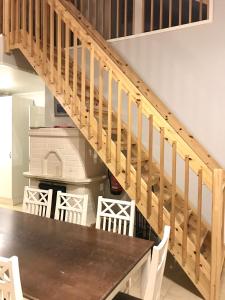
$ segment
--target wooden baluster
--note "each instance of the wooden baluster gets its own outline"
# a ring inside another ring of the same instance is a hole
[[[62,21],[61,16],[59,13],[57,16],[57,92],[60,93],[62,92],[61,76],[62,68]]]
[[[19,32],[20,24],[19,26],[20,20],[19,22],[20,18],[20,13],[19,15],[20,7],[19,9],[20,0],[16,0],[15,7],[16,11],[15,16],[15,23],[16,21],[15,30],[15,39],[16,43],[19,43]],[[34,0],[30,0],[32,1]]]
[[[103,36],[106,40],[109,39],[109,28],[111,20],[110,21],[109,10],[110,0],[103,1],[104,5],[103,6]]]
[[[9,52],[10,50],[10,3],[11,5],[10,1],[5,1],[4,4],[4,17],[5,15],[4,22],[4,31],[6,39],[5,46],[5,52]]]
[[[197,215],[197,219],[196,238],[196,253],[195,268],[196,282],[200,281],[199,280],[200,274],[200,256],[201,238],[201,225],[202,207],[202,183],[203,185],[202,176],[202,170],[200,169],[198,173],[198,200]]]
[[[54,49],[55,45],[54,38],[55,27],[54,16],[54,8],[53,3],[51,3],[50,10],[50,82],[53,83],[54,81]]]
[[[183,24],[182,23],[182,0],[179,0],[179,25]]]
[[[4,32],[3,27],[3,12],[4,14],[3,7],[3,0],[0,0],[0,34],[2,34]]]
[[[80,10],[83,16],[84,14],[85,16],[85,2],[86,1],[82,0],[80,2]]]
[[[27,1],[25,0],[23,0],[22,5],[22,26],[23,42],[23,47],[26,48],[27,44],[27,32],[26,28],[27,24],[27,13],[26,15],[27,9],[26,11],[27,5]]]
[[[93,126],[94,116],[94,76],[95,62],[95,58],[94,56],[95,54],[93,45],[91,48],[90,57],[90,104],[89,121],[89,138],[93,137],[92,126]]]
[[[107,140],[107,162],[111,162],[111,139],[112,121],[112,69],[109,70],[108,81],[108,123]]]
[[[106,18],[106,23],[108,23],[108,31],[107,29],[108,33],[108,39],[111,39],[112,37],[112,31],[111,33],[112,25],[112,0],[108,0],[108,7],[107,5],[108,13],[108,21]]]
[[[119,5],[120,1],[118,0],[117,1],[117,6],[116,10],[117,8],[116,15],[116,37],[119,37],[120,20],[120,5],[119,7],[120,3]]]
[[[148,164],[148,192],[147,209],[147,215],[148,219],[151,215],[152,205],[152,171],[153,163],[152,165],[153,153],[153,117],[154,116],[150,115],[148,121],[149,119],[149,146],[148,153],[149,151]]]
[[[40,53],[41,37],[41,13],[40,4],[40,0],[36,0],[35,5],[36,3],[36,10],[35,8],[36,16],[36,30],[35,34],[36,38],[36,46],[37,60],[37,64],[40,65]]]
[[[182,248],[182,264],[184,265],[186,264],[187,254],[187,244],[188,226],[188,206],[189,188],[189,156],[186,156],[185,159],[185,179],[184,198],[184,210],[183,212],[184,216],[183,229]]]
[[[65,41],[65,97],[66,95],[64,104],[68,105],[69,103],[70,105],[70,87],[69,82],[70,72],[69,64],[70,66],[70,58],[69,54],[70,46],[70,32],[69,25],[70,24],[66,23]]]
[[[132,99],[131,94],[128,94],[128,118],[127,135],[127,147],[126,164],[126,187],[129,188],[131,183],[131,151],[132,133]]]
[[[173,0],[169,0],[169,27],[173,26],[172,25],[172,21],[173,7]]]
[[[153,31],[154,29],[154,0],[151,0],[151,5],[150,20],[150,31]]]
[[[209,0],[206,0],[207,12],[207,21],[209,18],[209,10],[211,4],[212,6],[212,2],[209,3]]]
[[[82,43],[82,63],[81,68],[82,72],[81,77],[81,97],[80,114],[80,125],[82,128],[85,124],[84,125],[85,119],[85,109],[86,91],[86,48],[83,40]]]
[[[103,73],[104,69],[103,68],[103,64],[101,60],[100,59],[99,66],[99,105],[98,128],[98,150],[102,149],[102,133],[103,119],[102,121],[103,115]]]
[[[124,3],[124,36],[127,36],[127,16],[128,12],[127,10],[128,6],[127,8],[128,3],[127,5],[127,0],[125,0]]]
[[[93,16],[94,20],[94,24],[93,24],[95,29],[97,29],[97,21],[98,9],[97,0],[93,0],[94,10],[93,8],[94,14],[94,18]]]
[[[42,66],[44,75],[46,75],[47,71],[47,37],[48,39],[47,34],[47,2],[45,1],[43,1],[43,7],[42,5],[43,13],[43,45],[43,57]]]
[[[33,4],[33,0],[29,0],[29,40],[30,54],[32,58],[33,54],[33,26],[34,22],[33,18],[34,14]]]
[[[199,21],[201,21],[203,16],[203,0],[199,0]]]
[[[14,16],[15,11],[15,7],[12,1],[11,2],[11,6],[10,4],[11,8],[10,6],[11,10],[11,14],[10,18],[11,22],[11,44],[14,45],[15,41],[15,14]]]
[[[74,29],[73,36],[73,105],[72,114],[74,115],[78,115],[78,99],[77,95],[78,83],[77,71],[78,65],[78,59],[77,54],[78,56],[77,47],[77,33]]]
[[[170,217],[171,235],[171,247],[172,249],[175,243],[175,216],[176,198],[176,179],[177,157],[177,146],[176,141],[173,141],[172,146],[172,193],[171,212]]]
[[[90,20],[90,0],[87,0],[87,10],[86,17],[88,20],[89,22]]]
[[[40,0],[35,0],[35,43],[36,49],[35,51],[36,57],[35,59],[37,64],[40,65],[40,18]]]
[[[193,22],[192,21],[192,7],[193,5],[192,0],[189,0],[189,23]]]
[[[142,25],[141,29],[141,33],[144,33],[145,31],[145,20],[146,22],[145,17],[145,13],[146,9],[145,4],[145,0],[142,0],[142,5],[141,3],[142,9],[142,13],[141,17],[142,21],[141,27]],[[134,24],[134,20],[135,16],[133,14],[133,19],[132,24]]]
[[[118,175],[121,171],[121,100],[122,102],[121,95],[122,97],[121,83],[122,82],[118,81],[118,102],[117,119],[117,137],[116,154],[116,174]]]
[[[160,13],[159,28],[162,29],[163,27],[163,0],[160,0]]]
[[[138,104],[138,126],[137,145],[137,162],[136,181],[136,200],[138,203],[141,199],[141,178],[142,160],[142,103],[139,99]]]
[[[136,15],[135,5],[135,1],[133,1],[132,12],[132,35],[136,34],[135,33],[135,29]],[[145,13],[143,16],[143,33],[144,31],[144,27],[145,17]]]
[[[160,233],[162,232],[163,224],[163,214],[164,196],[164,140],[165,132],[164,128],[160,128],[160,190],[159,199],[158,218],[158,228]]]
[[[104,5],[105,1],[103,0],[100,6],[100,15],[101,19],[100,24],[101,24],[100,31],[103,36],[104,36]]]

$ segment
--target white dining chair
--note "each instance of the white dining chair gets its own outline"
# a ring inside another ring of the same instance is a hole
[[[18,257],[14,256],[10,258],[0,257],[0,300],[20,300],[24,299],[23,296],[20,278],[18,259]]]
[[[99,196],[98,199],[97,215],[96,222],[96,228],[114,232],[120,234],[126,235],[133,236],[134,227],[135,207],[135,201],[133,200],[129,201],[112,199],[104,198],[101,196]]]
[[[86,226],[87,222],[87,217],[88,199],[88,195],[80,195],[65,193],[58,191],[57,194],[56,206],[55,215],[55,219],[72,223]]]
[[[46,190],[39,189],[26,186],[25,186],[24,190],[23,207],[23,211],[32,214],[44,217],[50,217],[52,200],[52,195],[53,191],[52,189]]]
[[[142,282],[143,290],[143,298],[137,298],[124,293],[120,293],[112,300],[142,300],[140,299],[147,300],[160,300],[160,294],[162,282],[165,266],[167,254],[169,240],[170,232],[170,226],[164,226],[164,233],[163,238],[158,246],[154,246],[151,259],[146,263],[148,264],[146,267],[147,273],[146,278],[146,282]]]

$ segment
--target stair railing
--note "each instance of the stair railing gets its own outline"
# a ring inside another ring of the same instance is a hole
[[[212,3],[210,0],[123,0],[125,1],[117,0],[67,0],[76,6],[82,14],[105,39],[110,39],[124,37],[135,34],[137,34],[170,28],[175,26],[179,26],[209,20]]]
[[[166,110],[150,90],[143,90],[143,84],[122,60],[118,58],[96,31],[95,32],[78,11],[65,0],[18,0],[14,1],[4,0],[4,26],[6,41],[6,50],[19,48],[34,66],[37,73],[43,77],[51,91],[59,100],[102,159],[131,197],[135,199],[137,206],[156,231],[161,235],[164,224],[171,224],[171,251],[199,289],[206,299],[212,290],[218,291],[217,273],[214,269],[214,262],[218,263],[222,261],[221,255],[222,251],[218,252],[216,258],[211,256],[218,248],[213,242],[218,233],[219,227],[216,222],[215,206],[222,203],[220,192],[215,192],[215,186],[218,191],[222,181],[216,177],[218,166],[197,143],[192,137],[186,138],[187,134],[182,127],[168,111],[164,116]],[[203,189],[206,185],[213,193],[212,234],[212,254],[203,255],[201,251],[202,244],[200,240],[204,218],[202,213],[203,201]],[[196,229],[196,238],[191,241],[189,228],[190,172],[194,173],[198,181],[198,196],[196,213],[198,217]],[[182,224],[177,223],[176,212],[176,204],[179,192],[177,181],[178,174],[177,169],[178,160],[182,160],[184,167],[184,176],[183,205],[182,209],[183,219]],[[171,162],[171,207],[170,214],[165,207],[164,188],[167,183],[165,149],[170,147],[171,156],[166,158]],[[156,134],[158,138],[159,157],[158,166],[160,178],[160,187],[158,195],[152,191],[152,177],[155,166],[153,151],[153,146],[156,142]],[[147,180],[143,178],[143,167],[147,168],[148,173]],[[134,151],[132,145],[134,138],[136,145]],[[126,146],[126,154],[123,151],[124,142]],[[124,128],[127,129],[124,137]]]

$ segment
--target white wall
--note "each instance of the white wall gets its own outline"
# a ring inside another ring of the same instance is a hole
[[[26,93],[20,93],[16,95],[22,97],[23,97],[23,98],[32,100],[35,106],[41,107],[45,107],[45,90],[43,89],[42,91],[38,91]]]
[[[224,99],[225,95],[225,35],[224,31],[225,25],[225,0],[214,0],[214,19],[212,23],[178,30],[123,40],[112,41],[113,45],[124,58],[170,109],[182,122],[189,130],[205,147],[222,166],[225,167],[225,128],[224,121],[225,103]]]
[[[2,34],[0,34],[0,64],[10,65],[21,70],[22,70],[35,73],[32,67],[31,66],[20,51],[18,50],[11,51],[8,55],[4,51],[4,38]]]
[[[29,108],[32,103],[32,100],[21,96],[13,95],[12,120],[12,133],[11,131],[12,139],[12,196],[14,205],[22,202],[23,196],[24,186],[28,184],[28,180],[23,176],[23,172],[28,171],[29,169],[29,137],[28,133],[29,127]]]
[[[56,117],[54,114],[54,97],[47,87],[46,86],[45,93],[46,104],[45,113],[45,125],[46,127],[63,126],[74,126],[74,124],[70,117]]]
[[[11,160],[12,154],[12,97],[0,97],[1,110],[2,114],[0,120],[0,139],[1,143],[0,152],[0,195],[1,202],[3,201],[7,203],[11,203],[12,195],[12,158]]]

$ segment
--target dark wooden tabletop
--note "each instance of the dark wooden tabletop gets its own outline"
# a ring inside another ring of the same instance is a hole
[[[23,292],[42,300],[95,300],[106,299],[110,293],[152,247],[153,243],[145,240],[128,237],[91,228],[62,222],[5,209],[0,208],[0,256],[9,257],[15,255],[19,257],[20,270]]]

